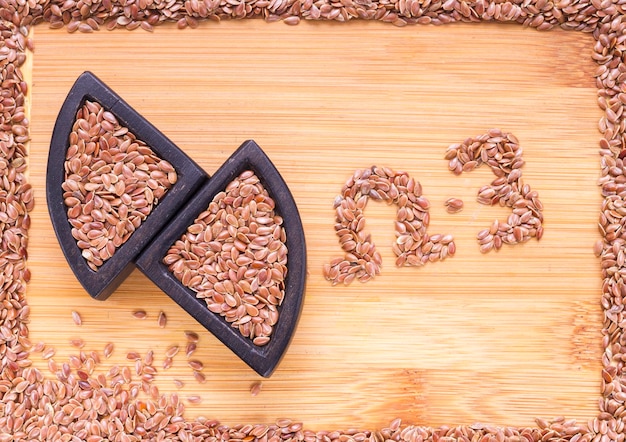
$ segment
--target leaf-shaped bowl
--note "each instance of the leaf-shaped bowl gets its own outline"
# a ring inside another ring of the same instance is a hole
[[[77,80],[71,89],[58,115],[51,140],[47,167],[46,190],[48,208],[53,227],[63,252],[72,270],[86,291],[94,298],[102,300],[108,297],[134,268],[134,260],[151,239],[155,237],[201,185],[207,181],[208,176],[201,168],[166,137],[93,74],[85,71]],[[158,157],[170,163],[174,168],[178,176],[176,183],[167,191],[161,200],[124,243],[96,270],[89,267],[76,240],[72,235],[72,228],[68,219],[67,207],[64,201],[62,185],[65,179],[65,163],[70,143],[70,136],[78,111],[87,100],[98,103],[104,110],[108,111],[139,140],[147,144]]]
[[[299,213],[291,193],[278,171],[267,156],[254,141],[246,141],[225,163],[197,193],[171,222],[167,229],[144,250],[136,261],[138,267],[169,296],[261,376],[269,377],[277,365],[288,346],[299,318],[303,302],[306,273],[306,251],[304,233]],[[228,185],[243,172],[249,170],[254,172],[275,203],[275,213],[282,217],[287,251],[287,273],[284,283],[284,296],[282,304],[278,307],[279,318],[273,328],[269,342],[262,346],[255,345],[251,339],[243,336],[237,328],[233,328],[224,318],[208,309],[206,302],[177,278],[163,261],[171,246],[183,236],[201,213],[205,211],[216,195],[225,190]]]

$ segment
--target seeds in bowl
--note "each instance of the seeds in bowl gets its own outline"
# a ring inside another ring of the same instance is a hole
[[[287,269],[287,254],[286,239],[282,218],[275,212],[275,203],[253,171],[247,169],[226,186],[225,190],[215,196],[205,211],[200,214],[179,240],[174,243],[162,261],[181,283],[195,292],[198,299],[204,299],[210,312],[218,314],[258,347],[269,343],[273,329],[279,318],[279,308],[284,298]]]
[[[72,235],[89,267],[95,272],[122,246],[149,215],[171,186],[177,182],[177,174],[172,165],[158,157],[153,150],[142,141],[137,139],[128,128],[120,124],[115,116],[96,102],[87,100],[77,112],[76,119],[69,137],[69,144],[64,165],[65,179],[62,185],[68,220],[72,227]]]

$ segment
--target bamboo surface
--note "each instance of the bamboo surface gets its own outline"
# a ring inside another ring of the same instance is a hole
[[[530,426],[536,417],[564,416],[585,421],[596,414],[600,383],[601,327],[599,262],[592,253],[601,199],[596,182],[599,170],[596,94],[590,36],[559,31],[542,33],[516,26],[486,24],[396,28],[378,23],[303,23],[295,27],[249,20],[201,24],[198,29],[180,31],[173,25],[158,27],[154,33],[121,31],[71,35],[39,26],[34,31],[36,46],[32,70],[30,179],[37,193],[29,244],[31,338],[56,348],[55,361],[62,362],[79,351],[68,342],[80,336],[87,343],[84,349],[101,351],[107,342],[115,342],[115,353],[97,369],[106,371],[113,364],[128,364],[126,352],[153,350],[159,368],[168,345],[185,343],[185,329],[201,334],[195,358],[204,362],[207,384],[195,383],[182,353],[169,371],[159,370],[156,381],[162,392],[202,395],[202,404],[187,406],[186,415],[213,417],[227,424],[265,422],[288,416],[314,429],[381,427],[397,416],[407,423],[430,425],[483,423]],[[45,202],[45,178],[48,147],[57,112],[76,77],[85,70],[91,70],[212,174],[245,139],[253,139],[266,151],[288,184],[301,211],[308,246],[308,275],[305,304],[292,344],[271,379],[261,379],[136,270],[106,302],[92,300],[76,281],[61,252],[50,223]],[[333,200],[354,170],[375,164],[405,171],[420,181],[431,204],[429,233],[453,233],[458,253],[452,258],[420,268],[396,268],[392,251],[394,208],[381,203],[367,206],[367,224],[384,260],[382,275],[367,283],[333,287],[322,277],[322,264],[342,254],[334,230]],[[494,178],[486,167],[458,177],[449,172],[443,156],[447,146],[495,127],[515,134],[524,148],[524,181],[537,190],[545,208],[545,237],[482,256],[474,236],[495,218],[506,219],[507,209],[478,205],[476,190]],[[466,202],[462,213],[447,214],[442,203],[452,195]],[[131,318],[133,309],[145,309],[150,315],[145,321]],[[159,309],[170,319],[163,330],[156,325]],[[81,313],[83,326],[73,325],[71,310]],[[261,394],[251,396],[250,386],[262,381]],[[35,354],[34,361],[47,372],[45,361]],[[180,391],[173,385],[174,378],[186,382]]]

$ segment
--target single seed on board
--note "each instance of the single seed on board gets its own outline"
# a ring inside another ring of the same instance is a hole
[[[186,339],[190,342],[198,342],[199,340],[199,336],[196,332],[192,331],[185,331],[185,335]]]
[[[166,351],[165,356],[169,358],[173,358],[179,351],[179,346],[177,345],[171,345]]]
[[[163,362],[162,366],[164,370],[167,370],[172,367],[173,363],[173,358],[171,357],[166,357]]]
[[[75,324],[79,326],[82,325],[82,319],[80,314],[76,311],[72,311],[72,319]]]
[[[186,348],[185,353],[187,358],[188,358],[195,352],[197,348],[197,344],[194,342],[189,342],[186,346]]]
[[[85,342],[81,339],[79,338],[75,338],[77,339],[71,339],[70,342],[71,345],[78,348],[82,348],[85,346]]]
[[[596,257],[600,257],[602,253],[603,247],[603,241],[600,239],[599,239],[595,242],[593,250]]]
[[[105,358],[109,358],[112,354],[114,349],[114,343],[110,342],[106,344],[103,351]]]
[[[45,359],[49,359],[53,357],[55,355],[56,351],[54,347],[48,347],[43,351],[42,356],[42,358]]]
[[[194,378],[197,382],[202,384],[206,382],[206,377],[202,372],[198,371],[194,371],[193,374]]]
[[[145,319],[147,316],[147,314],[145,310],[136,310],[132,312],[132,316],[137,319]]]
[[[160,328],[164,328],[166,326],[167,322],[167,318],[166,314],[162,311],[160,311],[158,318],[158,325]]]
[[[260,382],[255,382],[251,384],[250,389],[250,394],[253,396],[257,396],[261,391],[262,387],[262,383]]]
[[[202,400],[201,396],[197,395],[191,395],[187,397],[187,401],[191,404],[199,404],[203,401]]]
[[[153,350],[149,350],[146,354],[144,358],[144,363],[146,366],[150,366],[153,364],[154,360],[154,352]],[[145,367],[144,373],[147,370],[152,370],[152,368]]]
[[[202,362],[198,360],[190,360],[189,362],[188,360],[188,365],[195,371],[199,371],[203,369],[204,367]]]

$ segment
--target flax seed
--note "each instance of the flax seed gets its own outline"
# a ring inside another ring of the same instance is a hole
[[[144,319],[148,316],[147,315],[146,311],[142,310],[135,310],[134,312],[133,310],[132,316],[137,319]]]
[[[254,382],[250,387],[250,394],[253,396],[257,396],[261,391],[262,387],[262,383],[260,382]]]
[[[79,326],[82,325],[82,320],[81,316],[78,312],[74,311],[72,311],[72,319],[75,324]]]
[[[167,318],[166,314],[162,311],[160,311],[157,322],[159,327],[164,329],[167,323]]]

